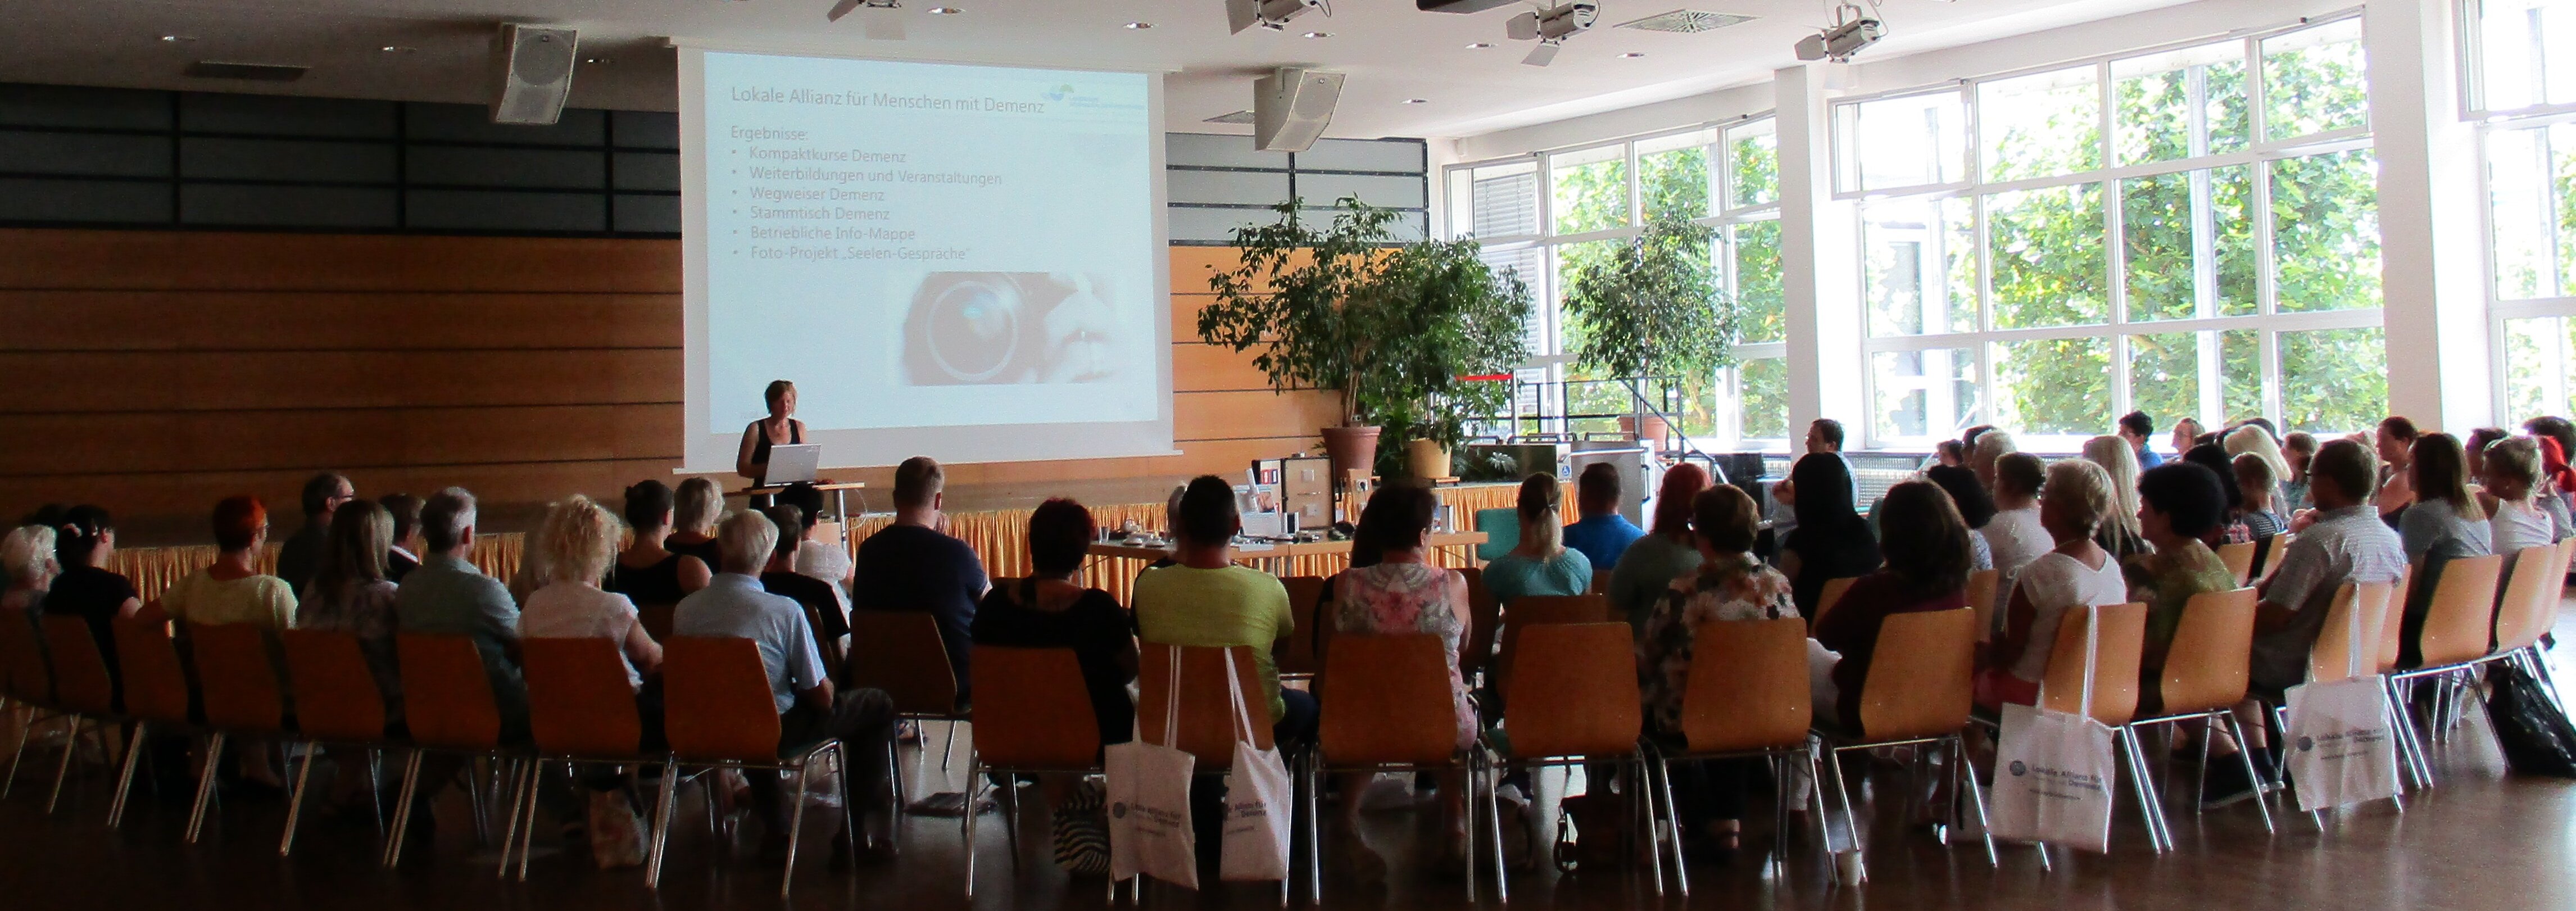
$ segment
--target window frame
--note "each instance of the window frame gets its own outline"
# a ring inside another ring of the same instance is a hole
[[[2510,133],[2543,132],[2576,123],[2576,102],[2532,105],[2508,109],[2491,109],[2485,105],[2483,0],[2460,0],[2454,5],[2460,48],[2461,118],[2474,122],[2474,149],[2481,199],[2480,223],[2489,334],[2489,381],[2498,420],[2516,425],[2530,416],[2512,414],[2511,326],[2518,321],[2538,319],[2576,319],[2576,270],[2558,274],[2555,293],[2508,298],[2501,286],[2504,271],[2496,204],[2495,160],[2499,136]],[[2560,373],[2550,384],[2565,388],[2571,379],[2567,364],[2560,364]],[[2553,212],[2571,201],[2553,197]]]

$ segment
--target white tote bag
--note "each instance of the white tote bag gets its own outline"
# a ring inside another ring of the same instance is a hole
[[[1195,890],[1199,883],[1189,795],[1196,758],[1176,748],[1146,743],[1138,720],[1138,735],[1128,742],[1104,747],[1105,795],[1111,847],[1111,873],[1114,880],[1126,880],[1142,874]],[[1163,740],[1172,743],[1177,725],[1180,671],[1177,656],[1172,665]]]
[[[2307,811],[2396,796],[2399,788],[2397,760],[2386,688],[2381,675],[2364,673],[2365,644],[2381,641],[2377,633],[2365,636],[2358,607],[2348,612],[2351,628],[2348,679],[2290,687],[2286,692],[2288,716],[2284,767],[2297,792],[2301,809]]]
[[[1222,830],[1220,877],[1228,881],[1275,881],[1287,879],[1295,809],[1291,779],[1278,750],[1257,748],[1248,707],[1243,698],[1230,649],[1225,653],[1227,677],[1236,741]]]
[[[2098,646],[2098,616],[2095,608],[2069,608],[2081,611],[2086,633],[2085,668],[2080,715],[2015,704],[2003,705],[1989,824],[1995,838],[2060,844],[2099,853],[2106,851],[2117,771],[2114,730],[2091,717]]]

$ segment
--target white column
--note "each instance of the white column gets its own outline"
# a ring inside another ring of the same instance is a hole
[[[1781,255],[1786,315],[1786,347],[1793,450],[1809,422],[1825,416],[1843,421],[1856,439],[1867,439],[1874,418],[1864,394],[1861,346],[1863,326],[1856,261],[1857,227],[1851,205],[1833,199],[1833,166],[1826,81],[1829,65],[1809,64],[1776,70],[1775,78],[1780,180]]]
[[[2378,181],[2391,413],[2409,416],[2423,427],[2460,433],[2495,421],[2486,294],[2486,261],[2475,129],[2464,121],[2459,46],[2452,0],[2369,0],[2365,14],[2369,93],[2379,170]]]

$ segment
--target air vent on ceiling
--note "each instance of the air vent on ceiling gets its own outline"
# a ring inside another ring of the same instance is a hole
[[[310,69],[304,66],[209,61],[196,61],[184,70],[186,76],[201,78],[284,82],[297,80]]]
[[[1248,125],[1256,123],[1256,116],[1254,112],[1247,110],[1238,111],[1209,118],[1202,122],[1211,123],[1241,125]]]
[[[1615,27],[1674,33],[1701,33],[1749,21],[1756,17],[1747,15],[1686,9],[1679,9],[1670,12],[1622,23]]]

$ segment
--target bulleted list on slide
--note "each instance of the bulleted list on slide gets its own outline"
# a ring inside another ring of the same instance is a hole
[[[799,379],[801,416],[817,426],[861,429],[938,426],[964,420],[993,424],[1047,424],[1077,413],[1099,420],[1145,420],[1158,414],[1154,349],[1162,324],[1155,295],[1161,253],[1155,224],[1154,130],[1147,75],[708,52],[705,56],[699,158],[710,356],[707,393],[727,421],[758,418],[759,388],[781,374]]]

